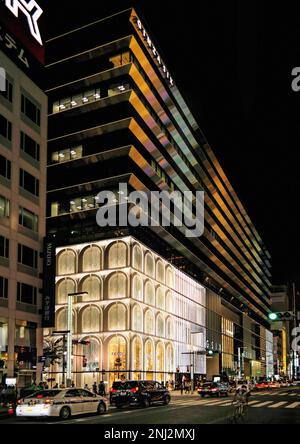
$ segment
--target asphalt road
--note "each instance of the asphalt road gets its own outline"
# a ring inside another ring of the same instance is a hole
[[[0,424],[36,424],[40,423],[53,425],[58,424],[101,424],[105,425],[114,424],[168,424],[172,425],[199,424],[221,424],[228,423],[228,418],[232,412],[232,398],[210,399],[202,399],[197,395],[185,395],[181,396],[177,394],[173,396],[170,406],[154,406],[147,409],[136,408],[119,410],[112,408],[104,416],[88,416],[72,418],[68,421],[59,421],[55,419],[35,419],[11,418],[6,420],[2,419]],[[300,388],[294,389],[289,389],[273,390],[269,392],[254,393],[251,397],[249,403],[249,411],[243,423],[248,424],[300,424]]]

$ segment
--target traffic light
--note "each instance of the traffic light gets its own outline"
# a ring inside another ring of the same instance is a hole
[[[268,314],[269,319],[273,322],[287,321],[291,321],[295,319],[295,316],[293,312],[291,311],[287,311],[285,312],[273,312]]]

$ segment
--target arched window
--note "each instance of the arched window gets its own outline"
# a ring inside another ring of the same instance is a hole
[[[132,297],[137,300],[142,301],[143,301],[143,282],[141,277],[137,275],[136,274],[133,278],[132,285]]]
[[[73,293],[75,293],[75,282],[71,279],[67,279],[60,281],[57,285],[57,296],[56,298],[57,304],[67,304],[68,302],[68,294]]]
[[[157,263],[157,268],[156,266],[157,272],[157,281],[164,283],[164,277],[165,279],[164,272],[164,265],[162,261],[160,259]]]
[[[154,278],[155,270],[154,264],[154,260],[152,255],[151,253],[147,253],[145,257],[145,274],[149,276]]]
[[[135,338],[132,345],[132,349],[133,367],[133,372],[134,370],[133,376],[135,380],[140,380],[141,378],[141,372],[143,367],[142,360],[142,342],[140,338]]]
[[[170,313],[173,313],[174,308],[173,307],[173,297],[171,292],[167,292],[166,299],[166,311]]]
[[[119,336],[115,336],[109,341],[108,348],[108,353],[109,371],[111,372],[109,376],[111,385],[114,382],[115,378],[119,378],[122,376],[126,377],[126,375],[122,375],[122,371],[126,370],[127,366],[127,349],[126,342],[124,338]]]
[[[171,268],[172,267],[168,267],[167,269],[166,276],[166,285],[171,288],[173,289],[174,287],[174,277],[173,272]]]
[[[145,286],[145,302],[146,304],[154,306],[155,304],[155,289],[153,284],[151,283],[153,282],[148,281]]]
[[[127,298],[127,276],[122,273],[116,273],[109,278],[108,287],[108,299],[118,299]]]
[[[83,295],[82,297],[82,301],[84,302],[95,301],[100,301],[101,299],[101,283],[100,279],[96,276],[90,276],[86,278],[85,278],[82,284],[82,291],[88,293],[87,295]]]
[[[126,267],[127,265],[127,245],[122,242],[118,242],[109,247],[108,254],[108,268],[113,269],[113,268],[117,268]]]
[[[137,305],[135,305],[133,309],[132,316],[132,327],[134,331],[137,331],[142,332],[143,330],[143,313],[141,307]]]
[[[168,318],[166,324],[166,335],[168,339],[174,339],[174,327],[173,322],[171,318]]]
[[[135,268],[137,270],[142,271],[142,252],[141,248],[137,245],[136,244],[133,248],[133,268]]]
[[[165,301],[164,294],[163,290],[159,287],[157,290],[157,298],[156,306],[160,309],[164,310],[165,308]]]
[[[126,330],[127,319],[126,318],[126,309],[124,305],[116,303],[109,309],[108,318],[108,330],[111,331],[117,331]]]
[[[101,326],[101,314],[98,308],[93,306],[89,306],[84,309],[84,310],[82,314],[82,332],[85,333],[93,333],[100,332]]]
[[[146,334],[154,335],[155,333],[155,327],[154,316],[151,310],[147,310],[145,317],[144,330]]]
[[[163,373],[164,371],[164,347],[162,343],[158,343],[156,349],[156,371],[158,372],[158,376],[159,382],[162,382],[164,379]]]
[[[164,322],[163,318],[160,314],[157,316],[156,323],[156,335],[161,338],[164,337]]]
[[[153,378],[153,374],[152,373],[154,370],[154,353],[153,344],[151,340],[147,340],[145,344],[145,370],[147,373],[147,379],[150,380]]]
[[[96,246],[91,246],[84,251],[82,259],[82,271],[85,272],[100,271],[101,269],[102,254],[100,248]]]
[[[67,329],[67,309],[63,309],[58,312],[56,316],[56,330],[61,331],[66,331]],[[73,324],[73,334],[75,331],[75,317],[73,312],[72,322]]]
[[[174,353],[173,348],[171,344],[168,344],[166,351],[166,372],[171,373],[175,372],[174,371]]]
[[[94,372],[98,369],[100,368],[101,356],[101,346],[97,340],[92,338],[85,338],[85,340],[89,340],[90,344],[89,345],[84,347],[84,352],[86,360],[86,366],[84,369],[85,372]],[[82,363],[82,358],[80,357],[79,357],[81,361]]]
[[[74,274],[76,271],[76,255],[74,251],[70,250],[66,250],[59,254],[58,261],[58,275],[63,275]]]

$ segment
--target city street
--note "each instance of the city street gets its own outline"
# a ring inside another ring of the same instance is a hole
[[[99,416],[77,417],[67,421],[61,421],[54,419],[44,419],[30,420],[15,418],[11,418],[6,420],[2,420],[0,424],[37,424],[39,423],[52,425],[59,424],[168,424],[172,425],[179,424],[226,424],[232,411],[232,398],[210,399],[202,399],[195,395],[185,395],[181,396],[177,394],[173,396],[170,406],[156,406],[145,409],[129,409],[125,408],[120,411],[114,408],[110,409],[108,413],[103,416]],[[253,393],[249,402],[249,411],[243,423],[248,424],[300,424],[300,388],[290,388],[263,392]]]

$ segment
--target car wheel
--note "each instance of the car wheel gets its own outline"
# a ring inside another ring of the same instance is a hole
[[[71,412],[69,407],[63,407],[60,412],[60,419],[64,420],[68,420],[71,416]]]
[[[150,402],[148,398],[145,398],[143,401],[143,405],[145,408],[149,408],[150,406]]]
[[[106,413],[106,407],[104,403],[102,402],[100,402],[97,409],[97,413],[100,415],[102,415]]]
[[[164,405],[168,405],[169,404],[171,400],[170,396],[167,395],[164,400]]]

